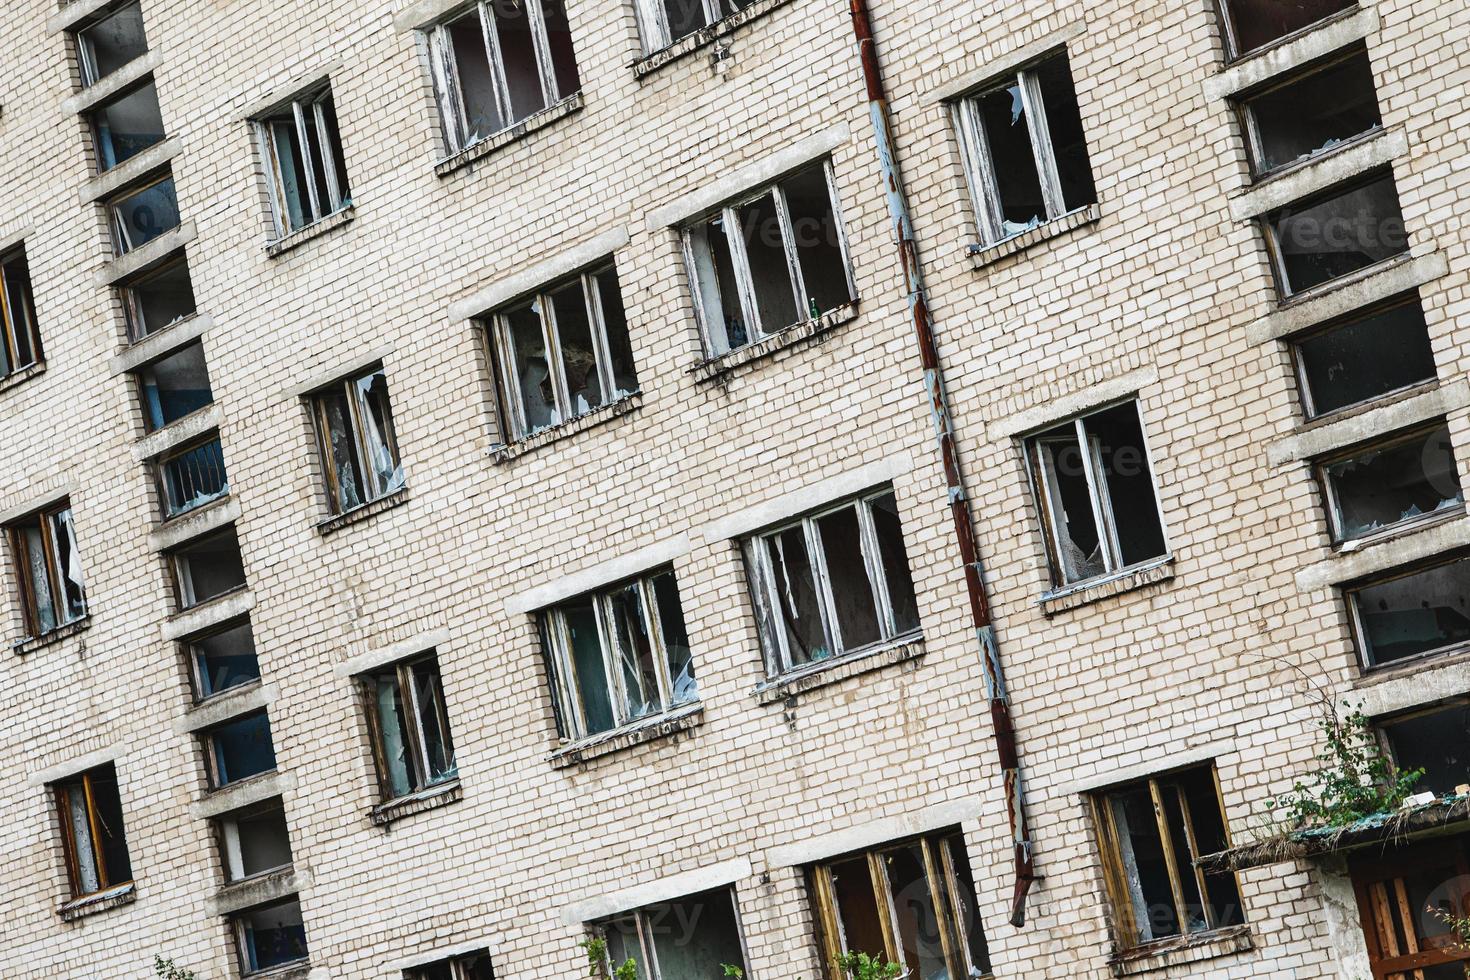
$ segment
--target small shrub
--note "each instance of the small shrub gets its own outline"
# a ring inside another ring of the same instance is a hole
[[[1423,770],[1396,773],[1382,751],[1369,722],[1358,706],[1342,716],[1324,701],[1319,726],[1326,738],[1326,744],[1317,756],[1318,768],[1305,779],[1298,779],[1290,792],[1267,802],[1273,813],[1281,813],[1293,827],[1344,827],[1373,814],[1397,810],[1423,774]]]

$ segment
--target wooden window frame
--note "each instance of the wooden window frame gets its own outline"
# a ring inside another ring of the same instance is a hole
[[[336,118],[336,109],[330,83],[324,83],[307,90],[252,121],[263,152],[275,233],[278,240],[309,227],[351,205],[352,201],[345,173],[338,173],[337,153],[345,157],[345,147],[333,140],[326,122],[326,104],[330,101],[332,115]],[[295,130],[301,154],[300,162],[304,171],[305,197],[299,201],[305,220],[300,226],[293,225],[285,189],[286,185],[280,164],[280,150],[271,124],[285,121],[282,116],[288,113]],[[329,200],[322,201],[316,184],[315,173],[319,164]],[[322,151],[319,161],[310,144],[310,133],[314,128]],[[340,135],[340,119],[336,119],[336,127]]]
[[[406,478],[400,480],[398,486],[384,485],[368,455],[367,421],[368,409],[358,383],[377,375],[382,375],[387,385],[386,370],[379,364],[313,392],[309,397],[311,413],[316,431],[318,453],[322,468],[329,511],[334,515],[343,515],[366,507],[405,488]],[[330,440],[331,426],[327,411],[326,397],[330,394],[343,394],[346,402],[354,460],[358,468],[363,499],[356,507],[344,508],[341,504],[340,477],[333,457]],[[403,473],[403,463],[397,433],[396,419],[390,418],[383,438],[398,472]]]
[[[70,894],[75,900],[102,893],[133,882],[133,877],[113,882],[106,866],[106,856],[97,843],[102,837],[99,812],[95,802],[92,780],[98,769],[92,769],[52,785],[53,795],[60,819]],[[87,838],[100,887],[93,891],[84,891],[81,879],[80,858],[76,851],[78,842],[70,805],[70,796],[74,788],[80,786],[88,821]],[[125,828],[119,827],[119,832],[126,847]],[[117,783],[115,767],[112,780]]]
[[[1424,968],[1446,964],[1461,964],[1470,969],[1470,951],[1453,949],[1453,938],[1448,936],[1442,944],[1429,944],[1421,948],[1419,937],[1412,928],[1402,928],[1404,922],[1411,923],[1422,911],[1410,909],[1403,876],[1419,868],[1440,864],[1453,864],[1461,882],[1470,881],[1470,850],[1464,836],[1457,839],[1444,840],[1407,849],[1397,848],[1388,853],[1352,858],[1350,872],[1367,949],[1372,980],[1417,980]],[[1456,899],[1460,916],[1470,916],[1470,888],[1462,887]],[[1453,856],[1448,861],[1441,857],[1447,847]],[[1405,948],[1399,946],[1401,928]]]
[[[44,361],[36,321],[34,295],[24,247],[10,250],[0,255],[0,336],[9,370],[0,374],[1,379]],[[12,301],[11,284],[13,268],[18,264],[25,268],[25,276],[18,276],[21,302],[25,309],[17,311]],[[22,335],[29,346],[29,359],[20,364],[20,350]]]
[[[414,669],[431,663],[439,680],[440,702],[437,720],[453,752],[453,735],[448,716],[447,700],[444,696],[443,675],[439,668],[437,652],[428,652],[358,676],[364,702],[365,712],[381,801],[387,802],[408,797],[435,787],[450,784],[459,779],[457,755],[453,771],[435,780],[428,779],[430,768],[423,729],[424,707],[420,704],[419,693],[414,681]],[[405,750],[412,787],[406,794],[394,794],[384,746],[384,735],[376,708],[376,695],[379,682],[378,675],[393,672],[405,713]]]
[[[63,519],[72,520],[70,501],[62,501],[28,515],[7,527],[19,586],[25,631],[28,637],[38,637],[61,629],[86,618],[88,614],[85,582],[80,583],[82,590],[82,609],[77,616],[69,616],[64,581],[63,558],[60,554],[56,527]],[[55,624],[44,631],[41,626],[36,586],[32,576],[29,545],[25,532],[34,520],[42,538],[42,556]],[[74,524],[67,530],[74,547],[79,549]]]

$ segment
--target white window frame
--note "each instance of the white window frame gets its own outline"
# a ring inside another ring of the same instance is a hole
[[[98,72],[95,53],[89,32],[129,7],[140,7],[139,0],[114,5],[101,14],[92,18],[83,26],[74,30],[74,37],[76,42],[79,66],[82,78],[83,87],[87,88],[100,82],[103,78]],[[145,26],[144,36],[145,46],[144,51],[132,60],[136,60],[148,52],[146,30]],[[142,20],[140,9],[139,16],[140,24]],[[119,66],[118,70],[126,66]]]
[[[371,412],[359,383],[381,374],[386,385],[386,370],[380,363],[313,392],[308,396],[311,413],[317,436],[317,448],[322,467],[323,481],[329,512],[333,517],[353,513],[406,488],[406,471],[398,438],[396,418],[390,418],[391,431],[385,433],[385,446],[391,453],[398,477],[397,482],[383,482],[369,455],[369,429]],[[339,477],[331,447],[331,429],[326,409],[328,395],[344,394],[348,410],[346,422],[352,429],[354,456],[361,485],[358,490],[364,499],[355,507],[345,509],[341,504]],[[392,405],[390,389],[388,406],[391,414]]]
[[[253,121],[266,165],[267,185],[276,237],[280,239],[310,226],[350,205],[351,199],[345,188],[345,175],[338,174],[329,129],[326,124],[324,102],[332,97],[331,84],[323,84],[300,94]],[[292,228],[290,210],[286,205],[285,184],[280,167],[279,152],[270,121],[288,107],[292,115],[301,152],[301,163],[305,171],[302,182],[306,187],[306,199],[302,203],[308,216],[304,224]],[[329,200],[320,201],[314,174],[314,167],[320,161]],[[322,160],[315,160],[309,137],[309,127],[314,128],[323,151]],[[345,156],[345,146],[337,149]],[[340,117],[337,121],[340,134]]]
[[[643,39],[645,54],[650,55],[665,49],[700,30],[704,30],[741,11],[726,13],[721,10],[723,0],[698,0],[702,5],[705,17],[704,25],[680,38],[672,38],[663,0],[634,0],[640,26],[640,34]]]
[[[706,351],[713,358],[781,334],[802,323],[811,321],[807,290],[801,268],[787,202],[781,182],[816,165],[796,170],[719,208],[713,209],[684,225],[681,232],[685,260]],[[768,332],[761,323],[753,280],[738,214],[741,208],[760,200],[768,195],[773,197],[782,238],[783,249],[794,292],[795,307],[803,319]],[[695,245],[695,232],[717,216],[722,219],[739,294],[739,303],[746,325],[748,342],[740,347],[720,348],[714,341],[714,325],[709,322],[708,308],[721,305],[704,295],[703,281],[717,282],[717,275],[701,275],[701,267],[707,263],[713,273],[713,259],[706,248]],[[820,163],[827,185],[834,228],[840,249],[849,298],[857,296],[849,246],[838,195],[834,168],[829,157]]]

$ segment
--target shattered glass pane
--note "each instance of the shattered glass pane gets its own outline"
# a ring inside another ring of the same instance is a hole
[[[717,355],[742,347],[751,342],[751,333],[746,324],[723,215],[718,215],[691,230],[692,248],[699,291],[710,333],[711,355]]]
[[[602,643],[592,599],[588,597],[571,602],[561,608],[570,642],[569,654],[575,674],[576,688],[581,701],[585,733],[590,735],[609,730],[616,726]]]
[[[1337,540],[1348,540],[1459,505],[1463,502],[1459,478],[1447,427],[1441,426],[1418,437],[1386,447],[1367,450],[1351,458],[1326,466],[1324,472],[1335,493],[1337,508]]]
[[[1046,119],[1065,209],[1069,212],[1096,202],[1096,195],[1079,107],[1067,57],[1063,53],[1047,60],[1035,69],[1041,90]]]
[[[310,178],[294,117],[288,114],[285,118],[271,119],[265,124],[270,135],[281,185],[279,190],[283,199],[278,203],[286,210],[282,217],[286,232],[302,228],[314,219],[306,183]]]
[[[385,375],[381,369],[371,374],[357,379],[354,384],[367,442],[365,456],[372,471],[375,496],[383,496],[401,489],[404,484],[404,473],[397,456],[397,446]]]
[[[1312,417],[1371,400],[1414,384],[1432,380],[1437,373],[1422,309],[1417,301],[1411,301],[1352,320],[1301,340],[1295,345]]]
[[[1119,855],[1133,908],[1133,916],[1137,931],[1134,942],[1141,943],[1180,934],[1180,924],[1174,902],[1167,862],[1151,796],[1147,785],[1111,793],[1108,801],[1117,830]]]
[[[468,145],[507,127],[496,97],[491,65],[488,58],[478,7],[470,13],[446,25],[466,124],[464,145]]]
[[[1383,174],[1365,183],[1327,197],[1282,209],[1270,217],[1285,276],[1283,290],[1289,295],[1341,277],[1408,251],[1408,240],[1392,174]]]
[[[794,243],[807,295],[802,313],[813,318],[852,301],[838,228],[832,209],[830,192],[825,167],[820,165],[805,170],[783,181],[780,185],[786,199]]]
[[[987,140],[1004,229],[1004,237],[1012,237],[1044,222],[1048,216],[1031,141],[1019,80],[1015,80],[1007,87],[983,94],[976,100]]]
[[[402,691],[399,684],[396,670],[389,669],[373,676],[374,705],[381,757],[385,770],[383,776],[392,797],[406,796],[417,787],[413,765],[408,755],[407,721]]]
[[[561,364],[570,401],[568,408],[569,418],[585,414],[604,403],[591,324],[588,313],[585,292],[580,279],[551,293],[550,298],[555,318]]]
[[[17,252],[0,263],[0,276],[3,280],[4,295],[3,302],[4,321],[1,325],[14,350],[14,358],[10,357],[4,338],[0,338],[0,378],[36,361],[33,343],[35,329],[33,300],[27,261],[23,252]]]
[[[358,462],[356,437],[351,422],[351,415],[345,392],[337,387],[321,396],[322,410],[327,430],[325,434],[330,464],[334,472],[337,492],[336,507],[341,514],[359,507],[367,500]]]
[[[1435,711],[1385,723],[1379,726],[1387,737],[1395,764],[1402,773],[1422,769],[1424,774],[1414,788],[1416,792],[1429,791],[1441,796],[1453,794],[1457,786],[1470,784],[1470,705],[1460,703]]]
[[[1036,447],[1045,477],[1043,488],[1048,495],[1047,504],[1055,539],[1056,558],[1064,585],[1101,575],[1108,570],[1093,509],[1091,492],[1087,481],[1085,462],[1072,423],[1067,423],[1051,433],[1037,438]]]
[[[878,540],[881,561],[889,595],[889,600],[894,618],[894,632],[899,636],[917,630],[920,626],[914,586],[908,562],[901,524],[894,495],[890,492],[870,501],[875,533]]]
[[[843,653],[878,642],[884,638],[862,549],[858,515],[855,507],[847,507],[816,520],[824,554],[837,627]]]
[[[675,578],[673,571],[665,571],[652,577],[651,581],[664,648],[668,659],[668,669],[672,687],[672,702],[676,705],[690,702],[699,699],[692,654]]]
[[[1346,141],[1380,127],[1382,123],[1372,70],[1366,52],[1361,52],[1326,68],[1295,80],[1247,101],[1246,108],[1253,118],[1260,146],[1257,170],[1261,174],[1321,154]]]
[[[669,33],[668,42],[672,43],[705,26],[709,23],[703,0],[662,0]]]
[[[607,268],[595,274],[603,324],[611,363],[611,371],[614,386],[613,399],[624,397],[639,390],[626,316],[616,272],[613,268]]]
[[[152,80],[108,102],[91,115],[97,145],[99,170],[106,171],[163,140],[165,135],[155,84]]]
[[[426,784],[432,784],[453,778],[457,773],[457,764],[450,734],[441,678],[436,660],[424,660],[409,668],[414,687],[415,709],[419,723],[419,730],[428,768],[422,780]]]
[[[505,316],[512,347],[512,359],[524,415],[524,436],[564,421],[557,405],[557,398],[540,315],[540,300],[536,299],[508,311]]]
[[[626,720],[634,720],[662,710],[652,643],[642,606],[640,585],[633,583],[614,590],[607,598],[624,696],[623,713]]]
[[[229,489],[220,442],[217,438],[166,458],[161,465],[161,482],[163,486],[166,517],[174,517],[204,505],[227,494]]]
[[[63,624],[75,621],[86,614],[85,592],[81,558],[74,531],[72,513],[69,508],[55,513],[49,518],[52,522],[51,535],[56,550],[54,560],[60,576],[59,591],[61,620]]]
[[[1361,619],[1365,658],[1369,664],[1381,665],[1432,652],[1470,640],[1470,559],[1461,559],[1356,590],[1350,595]]]
[[[796,308],[795,289],[785,247],[784,238],[773,194],[767,193],[757,200],[735,210],[744,240],[747,262],[761,328],[766,334],[777,333],[806,318],[806,311]]]
[[[1357,0],[1226,0],[1225,7],[1234,34],[1236,54],[1241,55],[1291,34],[1331,15],[1354,6]]]
[[[776,533],[766,539],[774,577],[775,595],[769,597],[773,618],[785,635],[792,667],[822,661],[832,656],[824,630],[813,572],[802,526],[798,525]]]
[[[513,0],[509,2],[490,3],[487,8],[492,11],[511,113],[509,123],[513,124],[546,107],[547,103],[542,87],[534,39],[529,17],[527,0]]]
[[[52,594],[51,579],[47,561],[45,541],[39,524],[21,528],[24,545],[28,583],[31,590],[32,612],[35,620],[34,627],[38,634],[48,632],[56,628],[58,624],[55,602]]]

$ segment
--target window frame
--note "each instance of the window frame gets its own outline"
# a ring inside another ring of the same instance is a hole
[[[1235,100],[1235,109],[1243,135],[1253,180],[1257,182],[1318,161],[1328,155],[1357,143],[1383,131],[1385,127],[1381,120],[1376,126],[1357,134],[1327,150],[1268,169],[1261,165],[1264,155],[1259,127],[1253,107],[1259,98],[1288,88],[1356,58],[1368,59],[1367,49],[1361,43],[1335,52],[1299,71],[1272,79],[1269,84],[1252,90]]]
[[[1371,725],[1375,740],[1381,753],[1390,763],[1395,773],[1403,773],[1405,770],[1394,748],[1394,743],[1388,729],[1402,723],[1458,710],[1470,714],[1470,693],[1465,693],[1372,718]]]
[[[742,962],[738,966],[749,971],[750,956],[738,900],[738,889],[733,883],[662,902],[653,903],[609,917],[591,926],[592,934],[606,941],[612,923],[632,918],[640,955],[640,980],[687,980],[683,977],[666,977],[659,963],[653,931],[655,927],[649,915],[649,909],[661,904],[675,904],[712,892],[722,892],[731,903],[736,933],[741,950]],[[608,975],[612,975],[619,965],[611,961],[611,952],[603,954],[603,963]],[[692,929],[695,923],[691,922],[687,925]]]
[[[276,241],[284,239],[350,207],[352,200],[345,172],[337,173],[337,153],[345,160],[345,147],[340,139],[336,141],[336,155],[331,150],[334,144],[325,121],[324,104],[330,101],[339,136],[341,120],[337,119],[332,87],[329,81],[317,84],[293,96],[252,120],[252,125],[260,142]],[[293,228],[289,209],[286,205],[285,183],[280,164],[279,150],[271,123],[289,108],[292,117],[305,171],[306,196],[301,203],[308,220]],[[320,162],[330,207],[324,210],[320,201],[313,166]],[[310,142],[307,115],[308,111],[322,151],[322,159],[317,161]]]
[[[164,522],[172,521],[231,496],[231,491],[220,432],[216,429],[211,429],[197,438],[189,440],[159,455],[150,462]],[[172,504],[172,493],[169,486],[168,469],[169,465],[206,447],[212,444],[218,447],[219,470],[223,485],[217,494],[190,505],[174,508]]]
[[[599,737],[668,716],[671,712],[702,703],[702,693],[684,702],[675,702],[674,678],[670,676],[666,628],[658,609],[653,581],[665,574],[672,576],[676,590],[679,578],[671,565],[663,565],[627,579],[567,599],[540,611],[536,620],[547,667],[560,739],[572,743]],[[627,716],[627,692],[619,666],[620,648],[611,605],[615,595],[630,587],[637,587],[640,609],[651,645],[659,709],[639,717]],[[590,599],[595,614],[605,685],[609,698],[614,723],[610,729],[590,733],[564,608],[577,599]]]
[[[1319,28],[1330,20],[1348,15],[1353,11],[1363,9],[1357,2],[1352,3],[1340,10],[1336,11],[1262,45],[1246,50],[1241,50],[1231,5],[1232,0],[1217,0],[1217,12],[1221,24],[1227,62],[1232,64],[1279,47]]]
[[[0,340],[9,369],[0,374],[1,381],[43,362],[44,356],[41,348],[35,310],[35,302],[28,258],[23,245],[0,252]],[[12,270],[18,261],[24,267],[25,275],[19,278],[18,288],[24,305],[24,323],[18,325],[11,295]],[[19,364],[18,352],[22,336],[19,327],[24,327],[24,337],[29,347],[29,360]]]
[[[267,708],[259,708],[230,716],[219,722],[199,730],[198,740],[203,752],[208,791],[217,792],[236,785],[244,781],[279,772],[280,765],[274,744],[275,734]],[[216,742],[216,735],[223,728],[256,717],[264,719],[266,733],[269,739],[273,763],[269,768],[244,776],[237,776],[221,779],[221,774],[228,775],[222,768],[222,761]]]
[[[576,281],[580,282],[591,331],[599,383],[603,392],[611,394],[618,391],[613,371],[604,300],[598,276],[611,271],[617,279],[616,263],[610,260],[548,284],[533,293],[501,306],[481,318],[494,374],[501,417],[502,438],[511,443],[521,442],[535,435],[630,398],[641,390],[640,386],[627,393],[611,397],[583,413],[572,413],[571,397],[552,295]],[[555,368],[549,375],[559,421],[532,431],[527,422],[523,396],[515,367],[516,347],[508,315],[510,311],[521,308],[529,297],[535,302],[549,368],[555,352]]]
[[[1439,379],[1439,366],[1436,358],[1434,375],[1399,387],[1374,396],[1325,411],[1318,410],[1317,400],[1307,376],[1307,365],[1302,350],[1304,344],[1333,332],[1360,324],[1375,317],[1410,307],[1419,311],[1420,318],[1424,319],[1422,299],[1417,290],[1411,290],[1383,301],[1362,307],[1286,338],[1304,418],[1310,422],[1350,412],[1366,405],[1389,401],[1406,392],[1436,384]],[[1428,334],[1427,320],[1424,328]]]
[[[141,3],[137,0],[111,5],[88,19],[84,24],[74,28],[71,32],[76,48],[78,66],[83,89],[90,88],[109,76],[98,74],[92,41],[87,36],[88,32],[130,7],[139,7],[139,22],[144,28],[144,50],[130,61],[113,70],[110,75],[147,54],[151,49],[148,43],[146,28],[142,23]]]
[[[227,885],[256,880],[294,867],[295,852],[286,863],[263,869],[247,874],[236,874],[236,869],[243,871],[244,859],[237,828],[233,834],[226,828],[237,825],[242,818],[274,810],[279,811],[285,824],[285,812],[284,797],[276,796],[222,814],[211,821],[219,851],[222,871]],[[289,851],[290,844],[288,831],[287,847]]]
[[[831,311],[819,311],[815,318],[810,315],[810,305],[786,196],[781,184],[792,177],[820,166],[826,182],[834,229],[841,255],[850,305],[857,295],[851,252],[842,212],[834,166],[830,156],[793,169],[780,177],[685,222],[680,227],[680,239],[692,296],[706,354],[711,359],[748,348],[771,338],[780,336]],[[762,324],[744,234],[726,234],[733,275],[748,337],[745,344],[720,350],[714,341],[714,326],[709,319],[709,298],[704,295],[699,268],[701,251],[695,241],[695,231],[719,216],[725,229],[741,229],[739,210],[768,196],[772,198],[782,239],[782,247],[794,294],[795,307],[802,319],[769,332]]]
[[[397,420],[392,413],[391,390],[389,404],[390,415],[384,442],[391,455],[400,476],[397,486],[383,485],[377,472],[367,454],[367,416],[370,412],[358,387],[360,382],[380,374],[387,386],[386,368],[380,363],[371,367],[354,371],[351,375],[311,392],[307,397],[316,437],[318,455],[323,475],[329,513],[334,516],[344,516],[364,509],[407,488],[406,473],[397,432]],[[358,470],[363,498],[358,505],[348,508],[341,506],[340,476],[335,464],[330,441],[331,426],[327,413],[327,395],[344,395],[347,406],[353,446],[353,460]]]
[[[120,782],[114,762],[57,781],[50,786],[59,818],[71,900],[75,901],[132,884],[136,876],[130,873],[128,878],[113,882],[108,874],[105,855],[97,843],[101,836],[100,818],[92,784],[93,777],[102,770],[111,767],[114,784],[118,787],[119,811],[122,809]],[[69,804],[72,787],[79,783],[82,788],[84,804],[88,818],[87,838],[101,887],[92,891],[84,891],[82,886],[75,828]],[[119,827],[123,847],[127,846],[125,827]]]
[[[292,894],[279,899],[243,909],[230,915],[228,920],[241,978],[247,978],[280,970],[285,971],[290,966],[300,966],[310,962],[310,943],[306,936],[304,911],[301,906],[299,894]],[[250,933],[245,919],[250,913],[266,911],[286,904],[293,904],[301,917],[304,943],[308,949],[306,955],[271,966],[253,968],[249,965],[253,944],[246,939]]]
[[[479,949],[458,953],[430,962],[407,968],[402,971],[403,980],[427,980],[429,971],[434,968],[443,966],[448,968],[453,980],[475,980],[468,971],[473,960],[480,957],[486,958],[490,963],[491,973],[494,977],[494,964],[492,952],[488,946]]]
[[[1470,650],[1470,639],[1457,641],[1411,655],[1379,662],[1374,659],[1360,605],[1359,595],[1366,590],[1437,569],[1450,567],[1463,562],[1470,562],[1470,554],[1460,553],[1439,554],[1428,561],[1416,563],[1342,586],[1341,590],[1348,609],[1349,624],[1361,671],[1367,673],[1416,664]]]
[[[1343,284],[1355,281],[1411,254],[1412,247],[1407,226],[1403,218],[1403,203],[1397,185],[1397,177],[1390,165],[1372,169],[1287,203],[1259,216],[1257,223],[1261,228],[1276,289],[1281,300],[1293,300],[1331,290]],[[1329,201],[1341,198],[1385,181],[1392,190],[1398,209],[1399,220],[1403,225],[1403,248],[1359,268],[1311,285],[1298,288],[1292,284],[1277,224],[1288,212],[1295,216]]]
[[[262,676],[259,670],[258,652],[256,648],[254,625],[248,612],[179,639],[178,644],[182,649],[191,685],[191,692],[194,705],[200,705],[243,687],[262,684]],[[235,630],[241,626],[245,627],[250,636],[252,650],[257,660],[257,676],[237,683],[218,688],[205,682],[201,675],[199,644],[216,636]]]
[[[228,538],[234,541],[242,568],[244,564],[243,551],[240,547],[237,525],[231,523],[191,538],[164,554],[173,580],[179,611],[189,610],[249,590],[248,574],[242,576],[242,582],[207,598],[199,598],[194,591],[193,576],[186,572],[187,563],[192,559],[185,553],[195,546],[211,540]]]
[[[143,271],[117,284],[116,288],[123,308],[127,343],[133,345],[148,337],[158,334],[172,326],[197,316],[197,297],[195,297],[195,311],[150,331],[146,331],[146,318],[136,290],[151,282],[156,282],[168,273],[178,268],[182,268],[189,283],[191,296],[193,292],[193,279],[184,250],[180,250]]]
[[[450,25],[476,12],[478,16],[496,109],[502,120],[512,120],[514,115],[498,33],[495,28],[493,0],[475,0],[440,21],[426,31],[432,80],[448,156],[462,152],[522,123],[531,116],[507,123],[497,130],[474,139],[469,138],[469,121],[464,101],[459,65],[449,33]],[[544,0],[526,0],[527,22],[531,32],[533,48],[544,107],[538,112],[543,112],[581,92],[581,84],[575,91],[560,93],[543,7]]]
[[[457,752],[454,745],[442,672],[439,667],[437,651],[430,651],[358,675],[357,680],[363,699],[380,798],[385,803],[408,798],[432,789],[452,784],[460,779]],[[375,709],[379,674],[393,670],[405,713],[406,759],[413,787],[406,793],[397,794],[393,791],[387,763],[381,722]],[[413,674],[414,669],[426,663],[432,664],[439,681],[441,703],[438,721],[454,760],[453,769],[437,779],[429,779],[430,768],[423,731],[423,709]]]
[[[89,614],[85,580],[78,584],[82,592],[81,612],[70,617],[63,582],[63,558],[60,554],[55,524],[65,518],[73,547],[80,553],[69,498],[28,513],[5,527],[9,537],[19,586],[25,632],[29,639],[51,634],[86,619]],[[29,560],[31,553],[22,525],[34,519],[37,523],[41,534],[44,564],[55,623],[50,629],[41,630],[39,606]]]
[[[183,226],[183,217],[178,205],[177,188],[172,170],[166,167],[161,171],[130,185],[111,196],[105,202],[108,224],[115,257],[121,257],[132,253]],[[174,187],[174,209],[179,221],[145,241],[135,244],[118,207],[120,203],[140,195],[164,183],[172,183]]]
[[[701,31],[710,29],[724,20],[734,16],[753,4],[755,0],[746,0],[745,6],[733,13],[722,13],[720,0],[700,0],[705,18],[705,24],[677,38],[672,37],[663,0],[634,0],[644,57],[656,54]]]
[[[1448,437],[1448,419],[1443,416],[1429,421],[1317,459],[1313,466],[1316,478],[1321,488],[1330,537],[1334,545],[1340,546],[1349,542],[1364,541],[1420,524],[1441,519],[1455,512],[1455,506],[1437,508],[1412,517],[1401,519],[1366,532],[1351,536],[1347,535],[1342,516],[1342,502],[1339,490],[1329,471],[1334,466],[1370,454],[1398,448],[1432,436],[1443,429]],[[1458,509],[1465,509],[1462,491]],[[1453,462],[1453,445],[1451,444],[1451,456]]]

